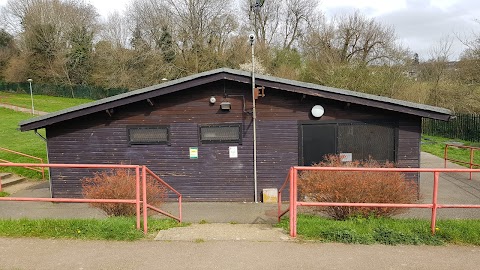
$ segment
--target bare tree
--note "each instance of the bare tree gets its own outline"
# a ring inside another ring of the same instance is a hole
[[[367,18],[357,10],[355,13],[338,17],[334,20],[336,36],[335,37],[335,47],[339,49],[339,53],[340,61],[346,63],[352,63],[354,62],[362,64],[379,63],[379,62],[392,60],[396,55],[393,51],[396,49],[395,43],[396,37],[392,27],[383,25],[373,19]]]
[[[89,75],[90,65],[89,61],[92,49],[93,38],[97,30],[97,12],[93,6],[73,0],[10,0],[7,4],[8,15],[21,23],[20,33],[18,36],[21,40],[21,44],[25,44],[23,54],[29,56],[30,62],[28,73],[40,81],[70,84],[87,83]]]
[[[291,49],[293,44],[303,35],[306,30],[307,25],[310,21],[315,13],[315,10],[318,4],[318,2],[314,0],[286,0],[284,6],[284,13],[282,26],[284,30],[283,33],[283,43],[282,45],[283,49]]]
[[[431,47],[429,52],[430,56],[429,61],[425,65],[423,72],[423,77],[433,83],[432,88],[430,93],[429,102],[437,107],[440,103],[441,81],[445,78],[447,71],[449,67],[449,61],[451,56],[451,52],[453,40],[450,36],[446,36],[439,40],[439,42]]]
[[[101,40],[108,41],[112,43],[116,48],[127,48],[129,45],[129,41],[131,37],[130,26],[130,21],[124,16],[118,12],[114,12],[108,16],[106,20],[102,25],[99,36],[100,36]]]

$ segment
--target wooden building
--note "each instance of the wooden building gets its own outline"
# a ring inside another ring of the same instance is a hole
[[[229,69],[217,69],[85,104],[32,119],[20,123],[21,132],[46,128],[49,163],[133,164],[146,165],[184,195],[185,200],[196,201],[253,201],[255,196],[251,73]],[[421,123],[422,117],[448,121],[451,115],[450,110],[345,90],[267,76],[258,75],[255,86],[259,87],[256,103],[257,181],[257,197],[264,188],[278,188],[285,179],[289,167],[296,165],[308,165],[321,160],[324,155],[331,153],[343,153],[347,159],[364,159],[371,155],[374,159],[394,161],[398,167],[419,167]],[[81,197],[81,180],[85,175],[85,171],[69,169],[52,169],[50,173],[52,197]]]

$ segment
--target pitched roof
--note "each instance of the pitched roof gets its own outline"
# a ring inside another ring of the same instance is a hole
[[[25,131],[43,128],[50,125],[82,116],[143,100],[179,91],[212,82],[222,80],[230,80],[245,83],[251,83],[251,73],[249,72],[225,68],[222,68],[200,73],[133,91],[121,94],[84,104],[55,112],[20,122],[19,125],[21,131]],[[447,121],[451,115],[451,111],[447,109],[368,94],[342,89],[335,88],[263,75],[256,75],[256,85],[330,99],[369,106],[429,118]]]

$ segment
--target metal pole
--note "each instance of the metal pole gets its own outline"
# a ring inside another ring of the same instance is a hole
[[[146,166],[142,166],[142,189],[143,215],[143,229],[145,236],[148,232],[148,209],[147,194],[147,190],[146,183],[147,185],[146,178]]]
[[[140,168],[138,165],[135,169],[136,181],[136,226],[137,230],[139,230],[141,226],[141,197],[140,193],[141,193],[140,189],[141,184],[140,183]]]
[[[258,203],[257,170],[257,138],[256,129],[256,112],[255,91],[255,68],[254,49],[254,45],[255,41],[251,39],[251,43],[252,65],[252,104],[253,108],[252,108],[253,130],[253,147],[254,147],[253,151],[254,151],[253,155],[254,161],[254,193],[255,191],[254,198],[256,203]]]
[[[439,173],[438,171],[434,171],[434,181],[433,190],[432,207],[431,226],[431,231],[432,235],[434,235],[436,231],[436,220],[438,204],[438,189]]]
[[[474,151],[473,153],[474,149],[472,148],[470,148],[470,169],[473,169],[474,159]],[[470,171],[470,176],[469,180],[472,180],[472,171]]]
[[[35,115],[34,106],[33,98],[32,83],[33,80],[31,79],[26,80],[29,82],[30,89],[31,101],[32,115]]]

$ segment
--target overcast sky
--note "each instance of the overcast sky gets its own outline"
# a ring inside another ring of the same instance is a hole
[[[444,37],[449,35],[454,41],[452,52],[452,58],[454,61],[465,47],[458,40],[455,36],[472,37],[473,32],[480,34],[480,23],[475,22],[475,18],[480,20],[480,0],[359,0],[319,0],[320,4],[320,8],[329,18],[337,14],[349,13],[357,9],[367,16],[374,18],[386,24],[393,26],[399,39],[403,45],[409,47],[412,52],[417,52],[422,60],[429,58],[429,53],[431,46],[435,45]],[[94,5],[103,17],[116,10],[122,13],[126,6],[131,0],[86,0]],[[0,5],[4,5],[8,0],[0,0]]]

